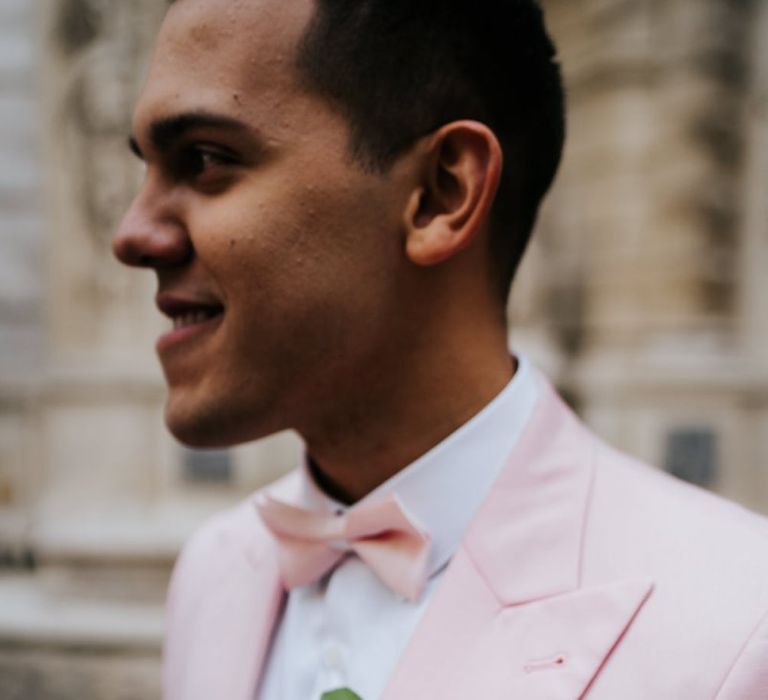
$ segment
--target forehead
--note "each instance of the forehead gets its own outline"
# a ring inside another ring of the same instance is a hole
[[[162,25],[156,44],[146,83],[137,107],[137,117],[160,118],[167,112],[206,109],[222,110],[229,102],[234,110],[257,98],[262,102],[270,96],[296,90],[295,60],[296,49],[313,11],[313,0],[175,0]]]

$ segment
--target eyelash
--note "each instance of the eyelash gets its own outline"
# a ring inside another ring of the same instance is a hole
[[[173,165],[176,176],[181,179],[196,180],[202,177],[207,173],[220,167],[233,166],[236,162],[233,157],[217,149],[207,146],[193,144],[181,148]],[[212,171],[211,175],[216,174]]]

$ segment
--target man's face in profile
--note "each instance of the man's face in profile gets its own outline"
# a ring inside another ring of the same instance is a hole
[[[158,304],[176,327],[158,341],[158,351],[169,387],[166,418],[170,428],[183,441],[200,446],[231,444],[313,421],[313,414],[328,410],[327,399],[356,383],[386,346],[400,302],[401,248],[397,232],[408,191],[395,174],[367,174],[349,158],[347,123],[325,101],[300,87],[294,65],[297,45],[313,11],[312,1],[256,0],[223,4],[216,0],[176,0],[162,27],[146,85],[134,113],[134,145],[148,166],[144,183],[115,238],[114,251],[126,263],[154,268],[159,279]]]

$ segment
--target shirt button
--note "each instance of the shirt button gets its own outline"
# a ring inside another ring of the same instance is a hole
[[[322,661],[324,666],[329,670],[342,671],[344,666],[343,653],[342,649],[338,643],[331,642],[325,645],[322,652]]]

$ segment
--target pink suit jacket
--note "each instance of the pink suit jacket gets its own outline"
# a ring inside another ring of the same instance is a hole
[[[384,694],[384,700],[755,700],[768,700],[768,521],[735,505],[677,481],[611,450],[591,435],[547,385],[529,425],[465,537]],[[169,593],[164,679],[165,700],[253,700],[285,594],[278,576],[274,546],[250,500],[205,524],[184,548],[176,566]],[[291,474],[269,490],[289,500],[297,485]]]

